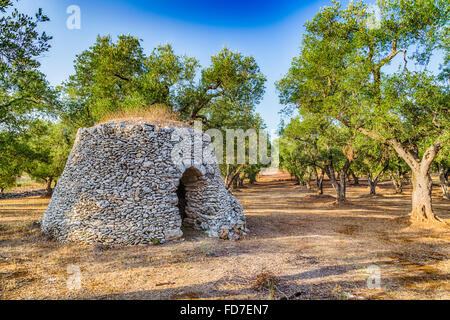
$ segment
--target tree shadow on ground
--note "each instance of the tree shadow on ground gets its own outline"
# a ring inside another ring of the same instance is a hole
[[[350,299],[365,290],[365,298],[373,299],[386,298],[386,293],[399,286],[414,284],[413,291],[422,292],[427,290],[420,287],[434,281],[450,281],[450,275],[439,273],[425,273],[414,275],[384,276],[381,271],[381,290],[368,290],[368,283],[364,276],[353,280],[332,280],[327,278],[346,274],[348,272],[372,267],[372,263],[359,263],[353,264],[331,265],[291,275],[279,277],[274,291],[276,299]],[[88,296],[82,295],[77,298],[98,299],[103,300],[126,299],[225,299],[229,297],[239,297],[243,295],[256,299],[268,299],[269,291],[260,290],[255,287],[255,279],[250,277],[243,277],[237,276],[233,278],[226,278],[194,285],[171,288],[156,288],[152,290],[135,291],[123,293]],[[376,265],[383,271],[383,267],[392,264],[391,260],[381,261]],[[238,288],[231,289],[227,288],[231,282],[235,288],[239,284]]]

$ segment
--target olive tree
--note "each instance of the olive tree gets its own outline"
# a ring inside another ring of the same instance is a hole
[[[290,107],[295,106],[309,113],[326,115],[332,119],[377,141],[387,144],[407,163],[411,170],[413,191],[411,217],[413,221],[435,222],[439,220],[432,210],[430,167],[438,153],[449,144],[449,117],[448,66],[449,11],[448,0],[419,0],[415,1],[385,0],[377,2],[380,14],[375,14],[365,2],[352,2],[344,9],[337,1],[331,6],[322,8],[312,21],[307,22],[300,55],[294,59],[287,75],[277,84],[282,102]],[[442,57],[443,73],[427,71],[427,65],[431,58],[435,59]],[[397,69],[388,66],[398,65]]]

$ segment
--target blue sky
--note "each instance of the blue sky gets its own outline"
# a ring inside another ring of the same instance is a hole
[[[204,67],[209,65],[211,56],[217,53],[224,45],[233,50],[238,50],[247,55],[253,55],[267,78],[265,97],[256,110],[262,115],[269,130],[276,130],[280,120],[279,112],[281,108],[274,83],[286,73],[293,57],[297,55],[305,22],[313,17],[323,5],[329,4],[331,1],[298,1],[294,0],[264,1],[217,1],[193,0],[189,1],[169,0],[152,1],[136,0],[126,1],[122,0],[98,1],[76,0],[20,0],[18,6],[21,11],[32,14],[41,6],[51,20],[42,27],[53,37],[51,50],[41,58],[42,70],[52,85],[58,85],[73,73],[73,61],[75,56],[92,45],[98,35],[109,34],[114,37],[120,34],[130,34],[141,39],[146,52],[150,52],[157,44],[171,43],[178,54],[185,54],[196,57]],[[81,30],[69,30],[66,26],[66,21],[70,15],[65,12],[70,5],[78,5],[81,10]]]

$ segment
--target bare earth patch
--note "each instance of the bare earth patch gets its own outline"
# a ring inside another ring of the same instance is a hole
[[[410,209],[410,189],[402,195],[395,195],[389,182],[381,183],[378,196],[369,197],[367,186],[350,186],[348,192],[349,204],[334,206],[333,192],[329,184],[325,185],[325,194],[320,196],[278,176],[263,178],[261,182],[234,192],[244,207],[250,232],[246,239],[234,242],[206,238],[196,232],[188,231],[184,241],[171,242],[163,245],[116,248],[101,246],[86,247],[75,244],[63,245],[49,240],[42,235],[38,224],[49,200],[36,197],[21,199],[0,200],[0,299],[270,299],[450,299],[450,229],[440,229],[424,226],[410,225],[407,215]],[[440,199],[440,191],[435,187],[434,206],[439,216],[450,221],[450,202]],[[72,275],[66,271],[69,265],[79,266],[81,273],[81,290],[68,290],[67,282]],[[369,289],[366,282],[374,267],[381,272],[381,289]],[[268,286],[263,285],[260,279],[269,279]]]

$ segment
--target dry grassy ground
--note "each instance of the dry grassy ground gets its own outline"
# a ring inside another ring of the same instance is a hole
[[[379,195],[370,198],[367,186],[351,186],[348,191],[349,203],[342,206],[333,205],[332,188],[327,183],[324,196],[319,196],[289,181],[277,181],[277,177],[265,177],[262,181],[235,192],[245,209],[251,234],[243,241],[233,242],[207,238],[190,231],[185,240],[157,246],[119,248],[83,247],[75,244],[61,245],[44,238],[35,222],[40,219],[49,201],[38,197],[0,201],[0,299],[254,299],[281,298],[312,299],[450,299],[450,229],[437,229],[410,225],[406,216],[410,206],[410,190],[406,190],[404,195],[395,195],[389,183],[385,182],[378,189]],[[79,265],[82,281],[80,290],[69,290],[66,283],[71,275],[66,271],[69,265]],[[440,191],[435,187],[434,206],[438,215],[450,222],[450,203],[439,199]],[[371,266],[378,266],[381,276],[381,289],[368,289],[367,284]],[[264,271],[272,272],[275,284],[270,288],[257,288],[255,284],[264,284]]]

